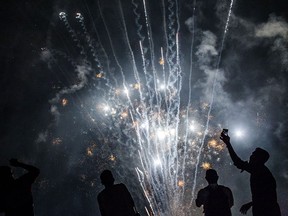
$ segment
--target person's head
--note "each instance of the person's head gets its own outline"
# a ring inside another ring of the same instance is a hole
[[[101,182],[104,186],[110,186],[114,184],[114,180],[115,180],[111,171],[109,170],[104,170],[101,174],[100,176]]]
[[[252,164],[257,164],[261,165],[265,164],[268,160],[270,156],[268,152],[265,150],[261,148],[256,148],[255,150],[250,157],[249,163]]]
[[[217,170],[212,169],[208,169],[206,172],[206,174],[205,178],[209,184],[213,184],[217,183],[218,179],[218,175],[216,171]]]
[[[0,166],[0,177],[1,175],[0,179],[1,177],[0,181],[2,182],[6,182],[14,179],[13,178],[13,177],[11,169],[9,166]]]

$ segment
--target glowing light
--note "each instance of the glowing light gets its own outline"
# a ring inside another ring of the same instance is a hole
[[[103,108],[104,111],[107,112],[111,109],[110,108],[108,105],[105,105]]]
[[[117,110],[113,108],[111,110],[111,114],[114,115],[118,112],[115,111]]]
[[[206,162],[202,163],[201,167],[205,170],[211,169],[212,167],[210,163]]]
[[[59,18],[62,19],[66,18],[66,16],[67,16],[65,12],[60,12],[59,14]]]
[[[123,91],[127,96],[128,98],[129,96],[129,91],[126,87]]]
[[[96,78],[103,78],[104,76],[104,74],[102,73],[98,73],[94,76],[96,76]]]
[[[209,108],[209,104],[207,103],[203,103],[202,106],[203,109],[208,109]]]
[[[76,19],[82,19],[84,17],[80,14],[82,13],[76,13]]]
[[[225,145],[221,142],[222,143],[215,141],[217,140],[213,139],[208,141],[208,146],[216,150],[220,151],[224,149],[225,147]]]
[[[193,120],[189,126],[189,129],[193,132],[195,132],[197,128],[195,123]]]
[[[243,130],[237,130],[235,133],[236,137],[240,138],[244,136],[244,134]]]
[[[179,180],[178,183],[179,188],[180,187],[184,187],[185,186],[185,182],[183,180]]]
[[[166,131],[162,129],[158,129],[156,133],[157,134],[157,138],[160,140],[164,140],[165,139],[167,135]]]
[[[203,134],[203,133],[199,131],[198,133],[197,131],[197,134],[198,136],[202,136]]]
[[[155,158],[157,159],[154,159],[154,165],[156,166],[160,166],[162,164],[160,159],[159,158]]]
[[[58,145],[62,143],[62,139],[58,137],[56,139],[55,137],[52,141],[53,146],[54,145]]]
[[[160,92],[162,89],[162,91],[166,89],[167,88],[165,84],[158,79],[157,78],[157,83],[159,87]]]
[[[120,89],[116,89],[115,92],[116,95],[118,95],[122,92],[121,91]]]
[[[166,88],[165,84],[162,84],[159,86],[160,90],[165,90]]]
[[[110,155],[109,158],[110,161],[116,161],[116,157],[114,155]]]
[[[141,84],[137,83],[133,85],[133,88],[137,90],[141,89],[140,88],[140,85]]]
[[[128,113],[126,112],[122,112],[121,114],[121,118],[127,118],[128,117]]]
[[[61,100],[62,106],[66,106],[68,104],[68,100],[65,98],[64,98]]]
[[[86,151],[88,157],[89,156],[93,156],[93,149],[90,147],[88,147]]]
[[[140,125],[140,128],[144,129],[148,129],[149,125],[150,124],[146,121],[144,122]]]
[[[164,65],[165,62],[163,58],[160,58],[159,63],[160,65]]]

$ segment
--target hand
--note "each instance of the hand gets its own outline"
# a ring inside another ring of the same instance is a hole
[[[248,202],[250,203],[247,203],[241,206],[240,211],[242,214],[246,214],[248,210],[252,207],[252,202]]]
[[[20,162],[19,163],[17,159],[10,159],[10,161],[9,161],[11,166],[14,166],[15,167],[19,166]]]
[[[220,138],[226,145],[230,143],[230,137],[227,135],[226,135],[222,132],[220,136]]]

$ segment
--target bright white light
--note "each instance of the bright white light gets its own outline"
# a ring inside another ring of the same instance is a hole
[[[140,128],[144,129],[148,129],[149,124],[148,124],[147,120],[146,122],[143,122],[140,126]]]
[[[156,166],[160,166],[161,164],[161,160],[159,158],[155,158],[157,159],[154,159],[154,165]]]
[[[116,110],[113,108],[112,107],[111,114],[114,115],[116,114]]]
[[[163,84],[160,85],[160,90],[165,90],[166,86]]]
[[[106,112],[110,110],[110,107],[107,105],[106,104],[103,108],[104,111]]]
[[[190,125],[189,127],[191,131],[195,131],[196,129],[195,125],[191,124],[193,125]]]
[[[176,134],[176,129],[174,128],[169,130],[169,134],[173,136]]]
[[[157,80],[158,86],[159,86],[159,90],[165,90],[166,89],[166,85],[165,84],[160,82],[158,78]]]
[[[66,13],[64,12],[60,12],[59,15],[60,19],[63,19],[67,17]]]
[[[240,138],[244,136],[244,132],[241,130],[237,130],[235,133],[236,137]]]
[[[124,92],[128,97],[129,95],[129,91],[126,87],[124,90]]]
[[[163,129],[158,129],[156,133],[159,140],[164,140],[167,134],[166,131],[162,130]]]
[[[189,127],[190,130],[194,132],[195,132],[197,127],[196,126],[194,121],[192,121]]]

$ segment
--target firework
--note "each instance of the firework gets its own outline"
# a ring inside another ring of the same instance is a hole
[[[119,2],[119,10],[121,25],[123,32],[123,43],[127,49],[128,63],[123,64],[119,55],[108,25],[99,2],[98,9],[104,28],[105,38],[109,43],[109,50],[104,45],[96,27],[94,37],[88,33],[82,13],[76,13],[76,18],[82,31],[81,35],[73,29],[66,13],[60,11],[59,16],[76,46],[80,51],[81,63],[75,61],[65,55],[66,60],[70,61],[76,73],[77,84],[71,86],[60,91],[57,96],[61,98],[65,94],[76,92],[90,84],[89,98],[81,101],[81,114],[87,122],[85,123],[95,139],[101,140],[102,144],[97,150],[94,146],[87,146],[85,155],[91,159],[98,150],[106,162],[111,164],[120,163],[126,159],[132,163],[117,165],[126,166],[133,166],[147,202],[146,210],[148,215],[188,215],[194,198],[198,171],[205,140],[209,137],[208,146],[214,150],[220,151],[224,148],[213,138],[217,136],[209,123],[212,118],[211,110],[215,85],[215,79],[213,83],[212,99],[200,104],[198,109],[192,108],[191,93],[183,99],[183,73],[180,58],[179,25],[178,5],[171,1],[163,2],[163,18],[164,26],[163,35],[165,47],[154,43],[148,7],[145,0],[141,4],[142,11],[138,10],[140,6],[133,1],[135,17],[142,17],[143,24],[137,18],[135,22],[137,27],[136,32],[139,37],[138,53],[133,50],[121,2]],[[233,2],[232,0],[224,32],[226,35]],[[200,167],[207,169],[211,168],[211,163],[205,162]],[[63,107],[68,104],[68,100],[63,98],[61,102]],[[224,40],[223,39],[218,62],[219,66]],[[58,140],[53,140],[52,144],[58,144]],[[92,70],[98,71],[91,77]],[[188,83],[188,88],[191,92],[191,83]],[[54,51],[54,55],[61,53]],[[88,85],[90,76],[92,80]],[[58,111],[54,105],[54,110]]]

